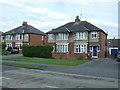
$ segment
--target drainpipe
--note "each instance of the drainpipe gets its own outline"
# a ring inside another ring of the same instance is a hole
[[[89,48],[90,38],[90,31],[88,31],[88,45],[87,52],[90,52],[90,46]]]

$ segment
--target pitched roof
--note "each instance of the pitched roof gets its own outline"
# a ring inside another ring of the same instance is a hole
[[[120,39],[108,39],[107,42],[108,46],[111,47],[119,47],[120,49]]]
[[[86,31],[102,31],[106,34],[103,30],[90,23],[86,21],[81,21],[77,23],[75,22],[71,22],[61,26],[55,29],[50,30],[52,31],[47,32],[48,34],[53,33],[59,33],[72,32]]]
[[[27,34],[34,34],[47,35],[45,33],[37,29],[30,25],[26,25],[24,26],[20,26],[16,28],[4,33],[4,35],[13,34],[24,34],[22,33]]]

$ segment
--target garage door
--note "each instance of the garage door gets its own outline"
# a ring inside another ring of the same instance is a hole
[[[116,51],[119,49],[111,49],[111,55],[113,55],[118,52]]]

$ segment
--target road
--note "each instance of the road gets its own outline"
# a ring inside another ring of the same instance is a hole
[[[102,77],[90,76],[86,75],[74,74],[58,72],[43,70],[39,70],[31,69],[16,67],[4,65],[1,67],[3,68],[2,73],[2,78],[1,76],[2,81],[2,85],[3,87],[14,88],[118,88],[118,80],[114,78],[108,78]]]

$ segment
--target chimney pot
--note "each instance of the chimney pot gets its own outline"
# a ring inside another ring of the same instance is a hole
[[[28,25],[27,22],[23,22],[22,25],[23,26]]]
[[[79,16],[77,14],[75,21],[77,23],[80,21]]]

